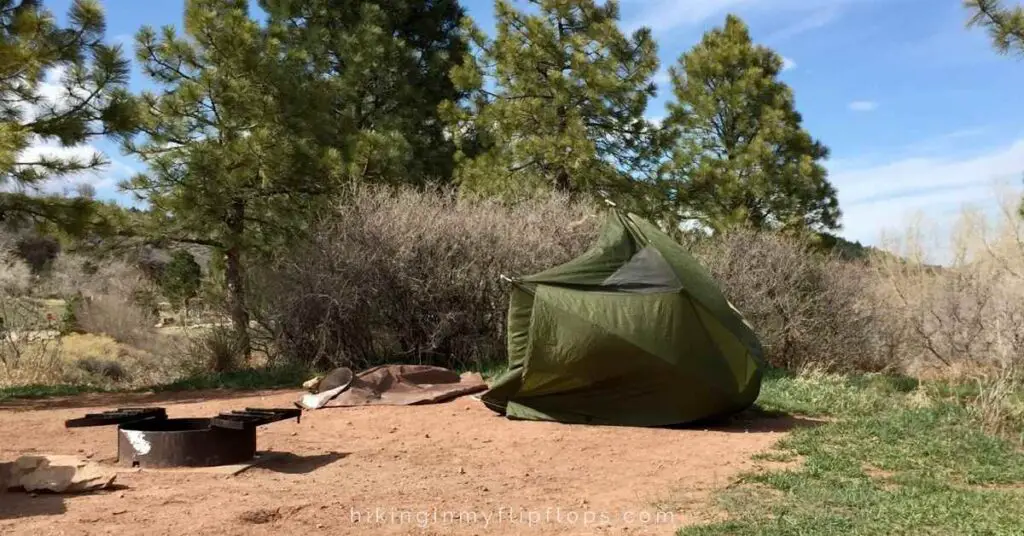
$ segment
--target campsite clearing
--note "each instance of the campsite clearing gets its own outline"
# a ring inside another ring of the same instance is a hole
[[[719,519],[711,495],[760,463],[750,458],[774,445],[800,419],[738,417],[716,428],[664,429],[585,426],[507,420],[486,409],[478,400],[466,397],[446,404],[403,407],[330,408],[306,413],[298,424],[291,420],[259,428],[258,448],[283,454],[235,476],[192,470],[126,470],[118,475],[115,490],[79,496],[8,493],[0,502],[0,534],[109,534],[133,532],[143,525],[148,534],[202,533],[247,534],[669,534],[682,526]],[[65,429],[62,422],[89,411],[156,403],[181,416],[201,416],[248,406],[287,407],[295,400],[297,392],[230,393],[208,392],[114,395],[97,394],[42,401],[9,401],[0,405],[0,460],[36,453],[75,454],[102,461],[116,458],[115,430],[109,427]]]

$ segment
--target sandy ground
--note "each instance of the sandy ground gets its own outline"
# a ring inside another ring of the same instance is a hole
[[[258,428],[258,449],[283,453],[274,461],[234,476],[193,472],[149,470],[119,473],[114,490],[71,496],[11,492],[0,496],[0,533],[5,534],[509,534],[672,534],[679,526],[716,519],[711,493],[734,481],[739,473],[754,468],[751,455],[770,448],[786,431],[805,422],[795,418],[742,416],[711,428],[667,429],[573,426],[550,423],[515,422],[496,416],[470,397],[444,404],[412,407],[333,408],[306,413],[299,424],[287,420]],[[66,399],[0,403],[0,461],[31,453],[78,454],[102,461],[117,458],[114,427],[65,429],[62,421],[93,411],[148,404],[166,406],[171,417],[204,416],[246,407],[290,407],[298,392],[238,393],[213,392],[164,395],[93,395]]]

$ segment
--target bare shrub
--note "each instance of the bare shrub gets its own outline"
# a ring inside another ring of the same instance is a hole
[[[888,321],[901,325],[906,336],[903,352],[918,368],[940,367],[948,372],[957,371],[968,375],[987,374],[1003,377],[1005,370],[1019,370],[1024,358],[1024,224],[1016,212],[1016,195],[1012,202],[1007,195],[1003,200],[1001,213],[995,223],[977,211],[964,210],[948,243],[938,247],[948,251],[950,259],[942,266],[929,265],[926,252],[937,249],[926,245],[922,228],[915,228],[896,239],[890,239],[888,247],[906,260],[880,259],[875,263],[881,285],[881,296],[891,314]]]
[[[508,287],[500,281],[501,274],[524,275],[568,260],[588,247],[601,223],[588,205],[554,197],[509,207],[496,202],[460,200],[448,193],[420,193],[408,190],[365,189],[356,193],[350,203],[341,206],[320,224],[311,242],[277,259],[273,265],[254,273],[252,306],[256,317],[285,358],[320,368],[341,365],[359,368],[386,361],[438,364],[455,368],[479,365],[503,359]]]
[[[156,301],[157,292],[155,287],[138,268],[122,261],[110,260],[98,264],[87,258],[74,255],[63,255],[54,262],[50,283],[54,292],[71,303],[75,326],[80,331],[107,335],[118,341],[137,346],[143,347],[154,337],[154,326],[157,320]]]
[[[118,362],[113,360],[90,357],[77,360],[74,365],[88,374],[94,375],[114,382],[120,382],[127,378],[127,374],[123,366]]]
[[[1024,387],[1024,376],[1015,363],[991,373],[987,373],[975,378],[978,388],[978,396],[974,398],[969,408],[979,422],[983,425],[987,432],[997,435],[1010,436],[1016,433],[1018,442],[1024,443],[1024,400],[1021,396],[1022,387]]]
[[[52,374],[60,366],[60,344],[59,335],[41,313],[38,305],[29,299],[8,295],[0,291],[0,384],[9,384],[21,382],[35,383]]]
[[[823,255],[785,236],[748,230],[735,230],[725,234],[693,242],[693,252],[719,282],[726,294],[758,332],[770,363],[774,366],[795,369],[815,368],[824,371],[879,371],[892,366],[883,338],[879,336],[876,309],[869,298],[872,281],[863,263],[850,262]]]
[[[233,370],[238,367],[242,353],[242,349],[239,345],[237,337],[232,329],[221,326],[216,326],[209,330],[191,337],[186,352],[187,359],[186,363],[190,374],[197,374],[209,372],[221,372]]]
[[[22,296],[27,294],[31,288],[32,284],[32,273],[30,268],[27,263],[7,252],[0,250],[0,293],[10,296]]]
[[[154,326],[155,318],[148,312],[137,306],[130,297],[115,295],[99,295],[76,302],[74,311],[76,326],[81,332],[107,335],[119,342],[142,347],[154,334]]]
[[[941,240],[919,223],[901,235],[888,240],[887,248],[900,254],[903,259],[879,259],[875,263],[878,275],[880,299],[885,303],[889,322],[900,327],[905,336],[902,350],[916,374],[945,377],[977,383],[979,395],[972,400],[970,409],[988,431],[1001,434],[1020,433],[1019,440],[1024,441],[1021,425],[1024,414],[1020,394],[1024,386],[1024,222],[1018,214],[1020,192],[1004,190],[999,200],[1000,209],[995,219],[975,210],[965,209],[958,219],[948,240]],[[928,253],[947,252],[946,262],[937,267]]]

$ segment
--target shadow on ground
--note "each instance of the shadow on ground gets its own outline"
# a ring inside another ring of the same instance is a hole
[[[722,432],[749,433],[782,433],[789,432],[795,429],[819,426],[828,422],[822,419],[816,419],[790,414],[784,412],[765,410],[756,406],[728,417],[700,421],[676,427],[673,429],[698,429]]]
[[[63,515],[66,511],[63,496],[55,494],[33,494],[15,491],[4,493],[0,492],[0,520],[6,520],[39,516]]]
[[[66,513],[65,499],[91,495],[107,495],[130,489],[127,485],[113,484],[103,489],[90,492],[70,494],[62,494],[47,492],[31,493],[19,490],[13,490],[6,493],[0,493],[0,520],[8,520],[28,517],[61,515]]]
[[[285,452],[275,452],[273,456],[255,466],[255,470],[266,470],[279,473],[290,474],[307,474],[348,456],[351,453],[341,452],[332,452],[324,454],[304,456]]]

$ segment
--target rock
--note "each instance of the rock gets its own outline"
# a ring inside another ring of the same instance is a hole
[[[116,478],[116,473],[112,470],[74,456],[50,455],[21,456],[9,467],[6,487],[21,488],[28,492],[45,491],[60,493],[75,493],[102,489],[110,486]]]

